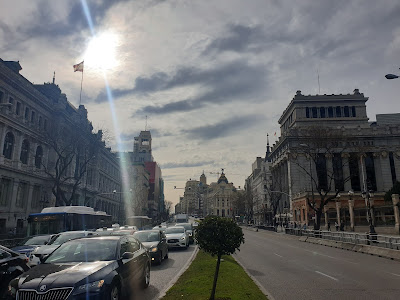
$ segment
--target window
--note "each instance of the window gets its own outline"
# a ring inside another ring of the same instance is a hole
[[[356,117],[356,111],[355,106],[352,106],[352,117]]]
[[[28,163],[29,153],[29,143],[27,139],[23,140],[21,150],[20,156],[20,160],[23,164],[27,164]]]
[[[346,106],[344,108],[344,117],[350,117],[350,113],[349,108],[350,107]]]
[[[40,205],[40,201],[41,187],[36,185],[35,185],[33,189],[32,196],[31,208],[38,208]]]
[[[325,118],[326,117],[325,114],[325,109],[326,108],[322,107],[320,109],[320,116],[321,118]]]
[[[31,122],[34,123],[35,123],[35,116],[36,118],[35,113],[33,110],[31,113]]]
[[[328,116],[329,118],[333,118],[333,107],[328,107]]]
[[[3,147],[3,153],[4,157],[8,159],[12,159],[12,155],[14,143],[14,135],[10,132],[8,132],[5,138],[4,144]]]
[[[336,108],[336,117],[341,117],[341,108],[342,107],[338,106]]]
[[[25,109],[24,119],[25,118],[27,120],[29,120],[29,114],[30,110],[27,106]]]
[[[6,178],[2,178],[1,180],[0,178],[0,206],[8,206],[8,202],[10,197],[11,197],[11,180]]]
[[[21,103],[19,102],[17,102],[16,109],[16,114],[19,115],[20,115],[21,111]]]
[[[28,187],[27,183],[21,182],[20,181],[18,188],[17,194],[16,205],[18,207],[24,207],[25,202],[26,204],[28,194],[28,190],[27,192]]]
[[[313,118],[317,118],[318,117],[317,114],[317,109],[318,108],[314,107],[312,109],[312,116]]]
[[[359,191],[361,190],[360,181],[359,171],[358,158],[356,153],[351,153],[350,155],[349,162],[350,176],[352,189],[355,191]]]
[[[318,180],[318,184],[319,190],[323,189],[321,190],[327,191],[328,189],[327,168],[326,167],[326,159],[324,154],[319,154],[316,163],[316,168]]]
[[[306,107],[306,118],[310,118],[310,112],[308,107]]]
[[[393,152],[389,152],[389,159],[391,172],[392,182],[394,185],[397,180],[396,176],[396,172],[394,162]]]
[[[35,167],[39,169],[41,168],[43,154],[43,150],[41,146],[38,146],[36,150],[35,159]]]
[[[337,153],[336,152],[333,156],[332,162],[333,166],[333,172],[335,183],[335,190],[344,191],[344,186],[343,171],[343,167],[341,154]]]

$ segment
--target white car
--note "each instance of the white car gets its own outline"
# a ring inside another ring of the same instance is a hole
[[[189,236],[184,227],[178,226],[172,226],[174,227],[170,227],[166,228],[165,233],[167,241],[168,248],[178,247],[181,248],[188,248],[189,246]]]

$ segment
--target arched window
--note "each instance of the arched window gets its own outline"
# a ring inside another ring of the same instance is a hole
[[[8,132],[5,138],[5,139],[3,147],[3,154],[5,158],[10,159],[12,158],[12,155],[14,143],[15,142],[14,135],[10,132]]]
[[[20,160],[23,164],[27,164],[28,163],[29,151],[29,141],[25,139],[24,141],[23,139],[21,150],[20,156]]]
[[[41,167],[43,154],[43,150],[41,146],[38,146],[36,150],[35,160],[35,164],[36,168],[40,169]]]

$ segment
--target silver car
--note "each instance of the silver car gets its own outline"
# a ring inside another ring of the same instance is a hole
[[[170,227],[166,228],[165,233],[167,241],[168,247],[169,248],[177,247],[180,248],[188,248],[189,246],[189,236],[184,227],[178,226],[172,226],[174,227]]]

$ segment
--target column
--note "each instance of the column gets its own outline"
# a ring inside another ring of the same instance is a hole
[[[325,154],[326,162],[327,173],[328,187],[331,186],[331,190],[335,191],[336,190],[335,185],[334,175],[333,168],[333,163],[332,161],[333,155],[329,153],[330,154]]]
[[[4,161],[3,150],[5,137],[7,130],[7,126],[4,124],[5,125],[1,126],[0,139],[0,163],[3,163]]]
[[[324,211],[325,223],[325,229],[328,230],[328,224],[329,220],[328,215],[328,208],[326,207],[324,207]]]
[[[395,152],[393,156],[394,160],[395,169],[396,175],[397,180],[400,181],[400,152],[398,151],[396,152]]]
[[[348,202],[350,218],[350,227],[351,231],[354,231],[355,224],[354,223],[354,201],[353,199],[349,199]]]
[[[344,187],[345,191],[348,191],[352,189],[350,177],[349,158],[349,154],[347,153],[343,153],[342,156],[343,173],[343,177],[345,181],[344,183]]]
[[[374,167],[375,177],[376,179],[377,191],[386,191],[386,189],[384,189],[383,182],[383,174],[381,166],[381,159],[380,161],[381,153],[379,152],[375,152],[373,153]],[[390,168],[386,170],[390,172]]]
[[[395,227],[396,233],[399,233],[400,229],[400,223],[399,206],[399,194],[392,194],[392,199],[394,210],[395,223]]]
[[[14,224],[13,227],[15,227],[15,220],[13,215],[14,215],[16,208],[16,202],[18,191],[19,183],[19,179],[14,179],[12,186],[12,194],[10,204],[9,203],[10,211],[9,209],[10,215],[10,220],[14,220]]]
[[[32,200],[33,192],[34,185],[31,183],[29,183],[28,192],[28,197],[26,205],[27,205],[26,208],[26,217],[28,217],[30,213],[31,209],[31,204]]]
[[[340,214],[341,202],[337,201],[336,202],[336,208],[337,218],[337,222],[339,225],[340,227],[341,223],[341,218]]]
[[[377,185],[378,183],[378,177],[382,176],[382,189],[379,189],[379,185],[377,190],[382,191],[388,191],[393,186],[391,172],[389,157],[387,152],[383,151],[379,157],[380,167],[381,172],[380,173],[376,173],[377,181]],[[376,161],[377,160],[373,161],[376,162]]]

